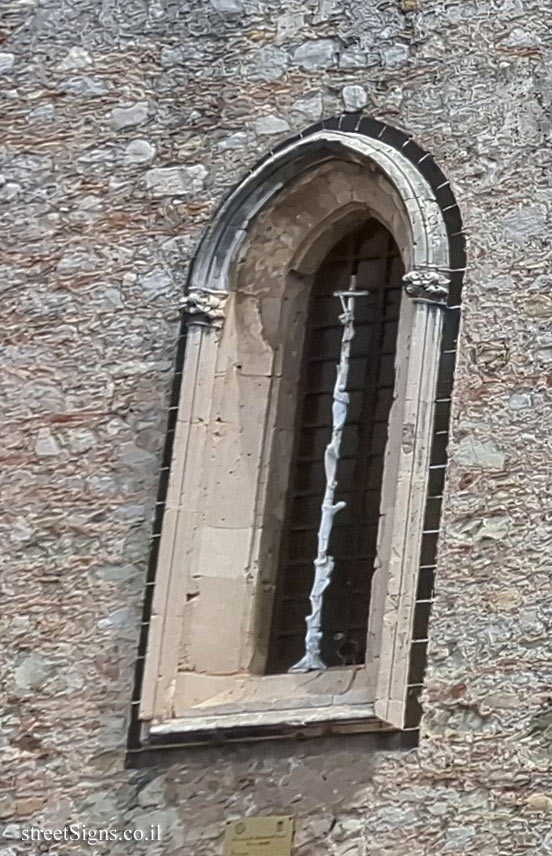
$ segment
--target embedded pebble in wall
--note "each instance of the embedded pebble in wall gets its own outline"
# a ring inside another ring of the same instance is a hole
[[[316,24],[319,24],[327,21],[336,16],[342,10],[342,6],[339,0],[318,0],[317,10],[312,21]]]
[[[547,233],[546,207],[541,204],[533,205],[520,206],[518,209],[504,217],[502,223],[506,237],[514,242],[522,244],[529,239],[537,237],[542,237]]]
[[[323,99],[321,93],[317,93],[298,100],[293,104],[293,110],[304,116],[312,121],[319,119],[323,113]]]
[[[308,41],[299,46],[293,53],[293,62],[304,70],[329,68],[334,65],[337,52],[337,45],[335,41],[328,39],[321,39],[323,40]]]
[[[534,350],[534,356],[539,363],[546,365],[550,364],[552,361],[552,334],[544,334],[537,337],[536,342],[537,347]]]
[[[376,62],[375,57],[370,63],[365,50],[354,46],[342,52],[340,56],[339,63],[340,68],[346,69],[353,68],[363,68]]]
[[[62,87],[64,91],[70,94],[92,97],[100,97],[108,92],[108,87],[104,81],[88,77],[73,77],[63,83]]]
[[[505,454],[491,441],[479,441],[469,436],[462,439],[452,457],[457,464],[468,467],[477,467],[483,469],[502,469],[505,462]]]
[[[408,60],[409,54],[409,49],[407,45],[400,43],[387,47],[381,48],[381,56],[384,67],[389,68],[405,64]]]
[[[53,104],[49,103],[40,106],[30,112],[27,117],[27,122],[40,122],[53,121],[55,117],[55,109]]]
[[[41,428],[38,432],[37,438],[35,442],[35,451],[38,456],[43,457],[60,455],[61,450],[59,444],[49,428]]]
[[[14,64],[15,60],[15,55],[11,53],[0,53],[0,74],[10,72]]]
[[[151,169],[146,174],[146,185],[155,195],[177,195],[198,193],[203,189],[208,171],[204,165],[197,164],[187,167],[168,167]]]
[[[100,619],[97,623],[97,627],[101,630],[115,630],[119,628],[133,627],[133,611],[128,607],[122,607],[122,608],[115,610],[104,618]]]
[[[80,46],[74,46],[69,51],[63,60],[59,62],[56,68],[59,71],[74,69],[82,69],[92,64],[93,60],[89,52]]]
[[[344,86],[341,93],[344,106],[347,112],[355,112],[363,109],[368,104],[368,97],[365,89],[361,86],[357,84],[352,84]]]
[[[156,147],[144,139],[137,139],[129,142],[125,148],[123,160],[125,164],[138,164],[150,162],[155,157],[156,151]]]
[[[3,820],[7,819],[13,816],[15,809],[15,801],[14,797],[10,794],[5,794],[0,797],[0,819]],[[0,851],[0,854],[5,853],[7,851]],[[12,852],[15,856],[15,851],[12,850]]]
[[[128,127],[132,127],[147,121],[149,110],[147,101],[142,101],[120,107],[113,108],[111,112],[111,125],[116,130],[120,130]]]
[[[14,682],[16,690],[21,691],[27,691],[39,688],[50,678],[55,674],[57,667],[55,661],[39,653],[33,652],[24,658],[14,672]]]
[[[301,30],[305,23],[305,16],[303,11],[294,11],[292,12],[287,12],[283,15],[279,16],[277,20],[277,39],[280,43]]]
[[[219,148],[224,149],[229,149],[229,150],[245,148],[249,141],[249,135],[243,131],[238,131],[223,139],[217,144]]]
[[[286,51],[274,46],[267,46],[259,50],[247,70],[248,74],[252,80],[264,80],[268,81],[275,80],[283,76],[289,64],[289,57]]]
[[[254,123],[254,127],[257,134],[262,135],[267,135],[278,134],[289,131],[289,125],[286,120],[276,116],[270,115],[260,119]]]
[[[86,452],[93,448],[97,444],[98,440],[95,433],[86,428],[76,428],[68,431],[67,435],[70,449],[73,453],[78,454]]]
[[[213,9],[223,14],[230,15],[240,15],[243,13],[245,4],[242,0],[210,0],[210,3]]]
[[[161,50],[160,59],[161,65],[166,68],[175,65],[182,64],[186,57],[186,54],[182,48],[171,48],[165,47]]]
[[[171,289],[174,281],[172,277],[167,270],[159,267],[149,271],[140,278],[141,287],[152,296],[164,293]]]
[[[511,395],[508,405],[511,410],[521,410],[533,407],[533,400],[531,394],[527,392],[519,392]]]
[[[21,192],[21,186],[16,182],[7,182],[0,187],[0,202],[8,202],[18,197]]]
[[[526,30],[516,26],[503,41],[502,45],[512,48],[534,48],[538,47],[542,44],[542,40],[537,33]]]

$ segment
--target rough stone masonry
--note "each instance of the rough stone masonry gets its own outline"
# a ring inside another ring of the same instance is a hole
[[[550,269],[552,43],[549,11],[540,0],[303,0],[3,0],[0,86],[2,97],[0,148],[2,402],[2,675],[1,856],[33,852],[20,836],[28,825],[162,825],[161,844],[99,844],[94,853],[220,856],[223,822],[242,815],[290,813],[297,815],[296,856],[507,856],[552,854],[551,448],[552,280]],[[451,182],[463,216],[469,254],[446,499],[420,747],[402,751],[376,735],[166,752],[156,766],[125,770],[124,759],[145,572],[176,346],[178,311],[187,263],[220,199],[267,150],[313,122],[356,109],[405,131],[433,155]],[[51,844],[49,853],[76,852],[74,843]]]

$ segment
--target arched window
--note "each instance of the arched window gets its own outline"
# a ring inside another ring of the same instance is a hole
[[[441,336],[450,270],[448,230],[431,186],[411,162],[388,143],[357,134],[322,129],[284,147],[261,163],[223,203],[201,245],[191,273],[186,305],[188,332],[168,491],[162,528],[140,710],[150,742],[177,733],[182,740],[284,733],[290,729],[404,727],[416,598],[430,475]]]

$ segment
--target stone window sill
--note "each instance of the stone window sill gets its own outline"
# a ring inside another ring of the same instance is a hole
[[[365,666],[333,668],[328,671],[264,676],[248,676],[241,679],[219,677],[218,691],[194,705],[177,691],[173,710],[174,716],[163,720],[155,719],[144,725],[143,742],[154,744],[169,742],[189,743],[228,740],[250,740],[302,735],[311,736],[326,732],[371,731],[390,728],[376,717],[373,696],[369,691]],[[227,692],[226,687],[233,684],[233,691]]]
[[[172,743],[192,745],[213,742],[249,741],[303,736],[312,737],[327,733],[339,734],[395,730],[375,716],[374,705],[345,704],[316,708],[298,708],[294,710],[234,713],[177,718],[144,726],[141,742],[152,746],[168,745]]]

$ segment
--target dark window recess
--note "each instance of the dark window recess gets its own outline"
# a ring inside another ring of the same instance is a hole
[[[393,399],[395,351],[402,287],[403,266],[396,246],[389,232],[375,220],[370,220],[331,249],[316,275],[310,302],[297,411],[298,418],[284,525],[280,548],[279,567],[267,667],[267,673],[284,673],[304,655],[305,618],[310,612],[309,594],[313,578],[313,562],[317,553],[317,533],[325,481],[323,454],[332,433],[332,394],[341,344],[340,303],[332,292],[348,288],[351,277],[356,274],[358,290],[370,290],[370,296],[357,299],[355,313],[355,335],[352,345],[348,384],[350,399],[347,422],[342,439],[336,499],[348,503],[335,517],[329,552],[336,559],[332,580],[324,595],[322,656],[328,667],[364,663],[370,593],[375,556],[388,418]]]

